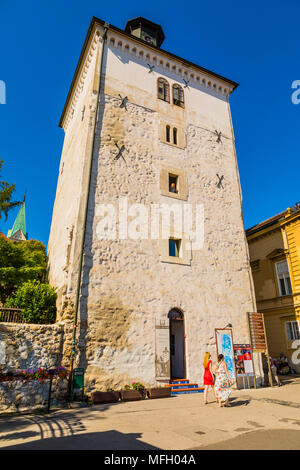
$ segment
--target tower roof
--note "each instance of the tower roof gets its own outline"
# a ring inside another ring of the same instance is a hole
[[[26,228],[25,207],[25,200],[24,200],[20,208],[16,218],[12,229],[8,231],[7,237],[11,239],[22,240],[26,240],[28,239],[28,235],[26,232]]]
[[[125,33],[132,34],[149,43],[158,47],[160,47],[165,38],[165,36],[161,26],[146,19],[142,17],[137,17],[128,21],[125,28]],[[153,38],[147,38],[147,35],[143,34],[143,29],[146,29],[146,31],[154,33],[155,39],[153,42]]]

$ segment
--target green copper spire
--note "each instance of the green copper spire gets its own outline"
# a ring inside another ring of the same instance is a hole
[[[7,237],[11,239],[20,240],[27,240],[28,238],[28,234],[26,233],[26,229],[25,208],[25,197],[24,200],[20,208],[17,216],[12,229],[8,231]]]

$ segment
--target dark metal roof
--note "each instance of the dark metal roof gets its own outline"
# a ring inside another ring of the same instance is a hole
[[[250,228],[246,230],[246,235],[251,235],[257,232],[276,224],[279,220],[285,216],[287,212],[287,210],[285,210],[278,214],[261,222]],[[298,202],[296,205],[289,208],[291,214],[299,211],[300,214],[300,205]]]
[[[125,30],[126,33],[131,34],[131,28],[142,24],[145,26],[157,31],[159,38],[159,46],[158,44],[159,48],[165,38],[165,35],[161,26],[155,23],[154,23],[149,20],[142,17],[136,17],[136,18],[129,20],[126,25]]]
[[[285,213],[285,211],[283,211],[283,212],[261,222],[250,228],[246,230],[246,234],[249,235],[257,232],[275,224],[276,224],[279,219],[282,218]]]

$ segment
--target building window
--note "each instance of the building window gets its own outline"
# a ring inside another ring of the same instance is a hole
[[[178,193],[178,176],[174,175],[169,173],[169,192],[176,193]]]
[[[288,341],[291,341],[300,339],[300,334],[298,321],[290,321],[285,323],[286,328],[287,336]]]
[[[165,132],[165,140],[167,143],[171,143],[171,127],[168,125],[166,125]],[[176,145],[178,144],[178,132],[176,127],[172,128],[172,134],[173,144]]]
[[[173,104],[182,107],[184,107],[184,94],[183,90],[181,86],[177,84],[174,84],[172,88],[173,90]]]
[[[159,78],[158,81],[158,98],[167,102],[170,102],[169,91],[169,83],[163,78]]]
[[[170,197],[175,199],[186,200],[188,199],[188,185],[186,172],[177,168],[163,166],[160,170],[160,194],[164,196]]]
[[[253,260],[250,264],[252,271],[256,271],[259,270],[260,266],[260,261],[258,258],[257,260]]]
[[[170,142],[170,127],[168,124],[166,127],[166,141],[169,142]]]
[[[276,263],[276,270],[278,283],[279,287],[279,291],[281,296],[290,295],[292,294],[292,289],[289,271],[288,264],[287,260],[285,260],[280,262]]]
[[[169,239],[169,256],[172,257],[178,257],[179,259],[180,255],[181,241],[180,239]]]
[[[177,145],[177,128],[173,128],[173,144],[176,145]]]
[[[185,149],[185,133],[184,128],[175,122],[174,123],[166,121],[159,121],[159,127],[158,131],[159,135],[159,140],[165,144],[172,145],[170,146],[175,146],[180,149]]]

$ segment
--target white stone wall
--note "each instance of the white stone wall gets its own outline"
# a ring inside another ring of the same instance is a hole
[[[253,301],[250,288],[248,265],[232,140],[224,138],[219,145],[212,131],[189,124],[186,130],[187,149],[181,150],[157,142],[157,130],[159,115],[134,104],[127,104],[128,112],[119,109],[118,99],[106,95],[100,142],[99,156],[94,168],[90,211],[88,223],[88,244],[83,282],[81,320],[89,322],[85,338],[87,375],[97,382],[98,387],[106,384],[117,387],[134,378],[148,384],[155,383],[154,363],[155,347],[155,325],[161,320],[166,320],[169,310],[174,307],[182,308],[185,318],[187,376],[191,381],[202,382],[202,358],[205,350],[215,351],[214,340],[214,328],[222,328],[231,322],[233,326],[235,343],[249,342],[245,312],[253,310]],[[202,251],[192,251],[192,261],[190,267],[160,262],[159,240],[98,240],[97,227],[100,219],[97,215],[98,204],[117,202],[120,196],[127,196],[129,204],[140,201],[149,206],[153,203],[175,201],[160,194],[159,179],[160,164],[186,169],[188,179],[189,203],[204,205],[205,223],[205,241]],[[115,148],[113,143],[115,136],[123,140],[126,150],[124,154],[127,163],[121,160],[114,161]],[[224,189],[217,187],[216,173],[224,174]]]
[[[96,70],[99,65],[99,56],[102,45],[96,33],[92,38],[91,44],[85,58],[77,84],[72,96],[72,108],[69,112],[68,119],[64,124],[65,136],[59,170],[56,194],[53,210],[52,221],[47,250],[49,261],[49,282],[58,289],[58,310],[61,310],[63,301],[76,282],[72,279],[75,275],[71,266],[79,263],[76,257],[77,244],[81,245],[80,234],[82,230],[82,206],[86,188],[87,170],[90,151],[90,136],[93,131],[93,122],[95,111],[95,98],[97,86],[97,77]]]
[[[216,357],[214,331],[232,322],[234,343],[249,343],[246,314],[255,308],[247,247],[242,219],[240,191],[228,101],[228,89],[218,92],[221,83],[214,77],[199,78],[192,67],[190,69],[174,59],[160,65],[160,53],[155,57],[140,54],[143,47],[147,52],[147,46],[129,47],[123,42],[116,48],[109,33],[104,59],[105,73],[102,78],[99,120],[97,128],[88,216],[79,320],[78,364],[86,368],[87,390],[118,388],[132,380],[139,380],[148,385],[155,384],[155,325],[167,319],[168,312],[176,306],[184,312],[186,340],[186,376],[192,381],[202,384],[202,360],[204,352],[208,350]],[[126,197],[129,204],[142,203],[149,207],[155,203],[186,203],[163,196],[160,189],[160,170],[162,166],[185,170],[188,187],[187,203],[204,205],[204,247],[198,251],[192,250],[191,263],[183,265],[162,262],[161,243],[157,240],[146,239],[99,240],[99,213],[102,204],[118,204],[119,197]],[[157,79],[160,75],[170,82],[183,84],[183,76],[190,79],[189,87],[185,88],[185,109],[157,100]],[[59,241],[55,226],[64,222],[64,211],[58,207],[63,193],[65,206],[70,196],[64,189],[67,184],[72,184],[72,170],[61,186],[51,238],[50,262],[54,270],[60,271],[59,264],[65,249],[55,250],[55,246]],[[159,128],[161,121],[175,123],[184,129],[186,146],[183,150],[159,141]],[[81,136],[79,128],[71,132],[74,146]],[[120,146],[124,145],[123,158],[115,159],[118,152],[115,142]],[[121,108],[120,95],[128,98],[127,109]],[[150,74],[146,61],[157,64]],[[217,186],[218,175],[224,177],[221,188]],[[222,133],[221,142],[217,142],[217,131]],[[70,268],[74,273],[78,267],[75,262]],[[80,168],[77,164],[75,173],[80,174]],[[65,145],[63,151],[72,153]],[[71,283],[69,290],[75,289]]]

